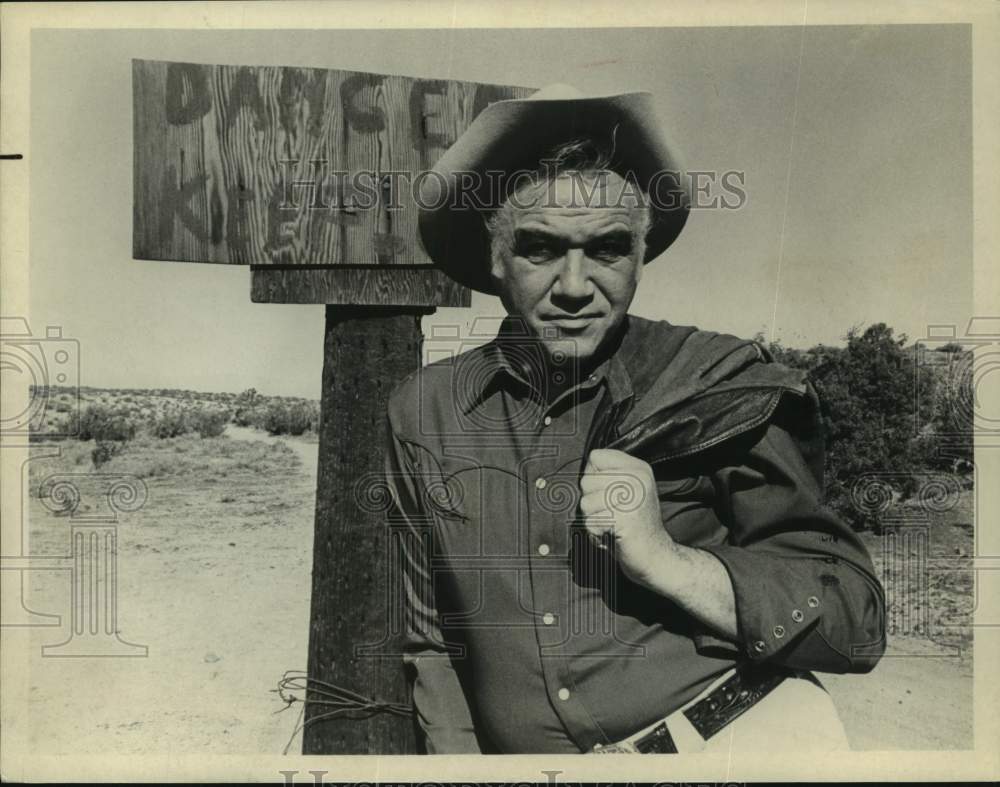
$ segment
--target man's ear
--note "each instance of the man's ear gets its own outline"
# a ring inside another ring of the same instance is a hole
[[[490,271],[491,278],[496,282],[500,282],[504,280],[505,276],[505,271],[503,261],[501,257],[502,252],[498,249],[494,249],[491,254]]]
[[[637,267],[635,274],[635,280],[636,284],[640,283],[645,265],[645,254],[647,246],[647,238],[649,230],[649,213],[643,215],[642,220],[634,220],[633,225],[633,229],[635,241],[635,247],[634,252],[636,257]]]
[[[490,247],[490,276],[495,281],[502,281],[504,277],[504,262],[502,258],[504,251],[501,247],[509,233],[509,217],[499,210],[485,219],[485,225]]]

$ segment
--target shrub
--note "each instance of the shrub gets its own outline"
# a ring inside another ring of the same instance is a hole
[[[906,335],[897,337],[885,323],[875,323],[863,331],[850,330],[845,348],[818,345],[806,351],[786,348],[775,342],[766,345],[777,361],[806,370],[820,397],[826,452],[825,495],[827,504],[857,529],[880,530],[879,514],[860,510],[850,491],[859,478],[872,473],[883,474],[895,498],[903,500],[913,494],[927,470],[947,469],[971,456],[971,443],[956,446],[954,438],[942,441],[941,437],[970,430],[968,403],[972,398],[971,382],[964,366],[965,356],[958,344],[941,349],[953,359],[947,364],[937,363],[933,368],[918,366],[919,356],[914,348],[905,348]]]
[[[249,388],[242,392],[236,399],[236,405],[241,408],[249,409],[253,409],[261,404],[262,398],[255,388]]]
[[[265,412],[265,399],[254,388],[250,388],[237,395],[233,402],[235,409],[232,420],[234,424],[243,427],[250,427],[261,428]]]
[[[126,445],[125,441],[103,440],[99,440],[91,453],[91,458],[95,468],[102,466],[116,456],[124,452]]]
[[[151,434],[158,438],[163,439],[177,437],[190,431],[191,427],[190,421],[184,412],[180,411],[168,411],[154,420],[150,428]]]
[[[311,421],[310,429],[318,432],[320,425],[321,406],[319,402],[315,401],[310,401],[305,404],[310,413]]]
[[[80,417],[79,424],[78,439],[82,440],[111,441],[127,441],[134,438],[136,431],[136,425],[130,420],[126,414],[103,405],[89,405]]]
[[[314,426],[315,420],[313,408],[306,402],[298,402],[290,404],[283,402],[275,402],[270,405],[264,414],[263,426],[271,435],[279,435],[286,434],[296,436],[304,433]]]
[[[258,427],[262,424],[264,416],[264,411],[258,407],[238,407],[235,412],[232,418],[233,423],[242,427]]]
[[[40,431],[35,429],[33,424],[28,436],[29,443],[37,443],[61,440],[63,438],[57,434],[60,430],[58,426],[53,431],[44,430]]]
[[[200,409],[192,411],[189,415],[192,428],[203,438],[217,437],[223,434],[229,419],[228,412],[221,410]]]
[[[943,469],[956,466],[969,468],[974,460],[973,442],[975,402],[974,356],[972,352],[940,348],[940,352],[951,352],[950,363],[940,366],[933,398],[933,411],[930,425],[932,434],[943,438],[931,444],[936,450],[941,442],[942,452],[935,450],[930,460],[934,465]]]

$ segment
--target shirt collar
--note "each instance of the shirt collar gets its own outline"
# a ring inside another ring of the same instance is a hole
[[[544,367],[541,354],[543,350],[539,344],[528,332],[520,319],[508,316],[502,322],[496,338],[484,346],[478,362],[483,365],[475,376],[477,388],[469,398],[464,409],[466,415],[507,379],[534,390],[539,387],[541,371]],[[633,395],[632,380],[622,356],[629,329],[629,319],[627,315],[621,336],[609,355],[578,385],[578,389],[587,389],[605,382],[613,404],[617,404]]]

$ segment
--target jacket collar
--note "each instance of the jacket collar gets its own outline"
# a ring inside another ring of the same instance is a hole
[[[805,404],[806,421],[815,421],[819,410],[816,395],[802,371],[778,365],[757,343],[714,332],[629,316],[618,344],[581,386],[597,386],[606,380],[614,423],[606,424],[601,443],[653,461],[696,453],[769,420],[782,400],[789,396]],[[460,358],[475,365],[471,392],[464,409],[467,414],[500,386],[514,384],[530,387],[540,374],[542,349],[519,324],[519,320],[506,318],[495,340]],[[815,423],[807,431],[816,432]]]
[[[508,315],[502,322],[496,338],[481,348],[474,362],[481,366],[473,381],[475,386],[463,409],[467,414],[501,386],[510,382],[536,392],[543,386],[544,375],[551,372],[546,362],[542,345],[528,330],[521,319]],[[605,382],[613,403],[618,404],[633,396],[632,378],[624,357],[633,358],[639,348],[632,346],[638,344],[628,340],[631,329],[632,318],[626,316],[620,337],[606,357],[580,382],[575,390],[585,390]]]

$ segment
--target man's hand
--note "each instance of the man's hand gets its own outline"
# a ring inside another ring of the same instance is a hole
[[[622,569],[631,580],[642,585],[651,586],[655,578],[676,555],[677,546],[663,526],[653,469],[645,462],[618,450],[600,449],[591,451],[581,479],[581,499],[579,504],[585,527],[594,539],[599,543],[606,532],[612,534],[616,547],[616,554]]]
[[[597,541],[610,532],[616,545],[616,556],[623,571],[632,581],[649,589],[678,604],[681,608],[725,637],[735,641],[738,635],[734,590],[728,572],[720,561],[710,553],[676,543],[663,525],[654,474],[649,464],[620,451],[600,449],[591,452],[582,476],[580,509],[586,529]]]

